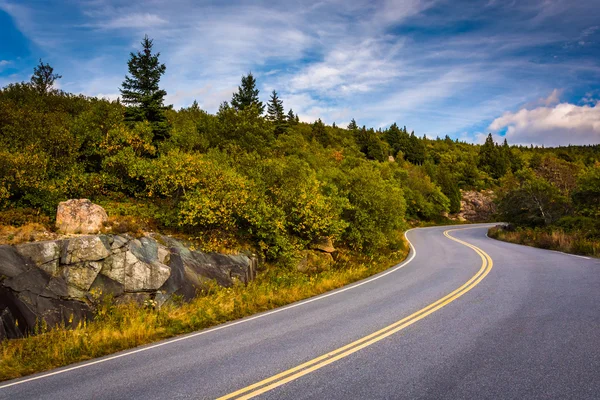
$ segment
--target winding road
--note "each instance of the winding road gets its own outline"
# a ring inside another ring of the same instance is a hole
[[[486,238],[488,224],[457,227],[436,227],[411,230],[406,234],[413,248],[406,261],[378,275],[338,290],[285,307],[206,330],[88,362],[0,384],[0,399],[240,399],[256,397],[263,399],[600,399],[600,260],[510,244]]]

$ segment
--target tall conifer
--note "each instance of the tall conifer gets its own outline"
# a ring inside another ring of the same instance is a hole
[[[146,35],[142,41],[142,51],[130,54],[128,65],[130,76],[126,76],[121,89],[122,102],[128,106],[126,112],[126,121],[133,123],[143,121],[150,122],[154,136],[154,141],[161,141],[169,137],[169,129],[165,114],[164,98],[167,93],[159,87],[160,78],[166,72],[166,66],[159,62],[160,53],[152,54],[153,40]]]

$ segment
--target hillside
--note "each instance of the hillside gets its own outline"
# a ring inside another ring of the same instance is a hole
[[[41,93],[32,84],[15,83],[0,90],[0,222],[7,227],[35,222],[51,228],[57,204],[69,198],[88,198],[106,207],[117,230],[144,229],[164,230],[196,239],[203,248],[250,247],[268,261],[289,262],[313,241],[326,236],[348,249],[371,253],[397,249],[400,245],[399,232],[416,221],[441,221],[446,214],[460,211],[460,190],[497,190],[501,219],[531,226],[559,224],[569,230],[590,225],[597,214],[599,146],[549,149],[495,145],[490,136],[483,146],[461,143],[447,138],[422,138],[395,124],[386,129],[359,128],[353,120],[348,128],[324,125],[320,120],[312,124],[299,122],[293,110],[280,121],[264,116],[254,104],[240,110],[225,104],[215,116],[193,105],[188,108],[163,110],[167,135],[158,138],[150,121],[128,121],[128,109],[122,103],[51,90]]]

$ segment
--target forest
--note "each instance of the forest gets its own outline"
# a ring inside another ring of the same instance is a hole
[[[238,91],[213,115],[201,109],[197,102],[178,110],[164,104],[166,93],[159,85],[166,68],[154,51],[152,40],[147,37],[141,42],[141,50],[129,56],[129,74],[121,86],[121,98],[113,101],[55,90],[55,82],[62,77],[41,60],[29,82],[16,82],[0,89],[0,224],[5,228],[37,224],[51,230],[58,203],[70,198],[87,198],[107,209],[115,231],[158,230],[194,239],[204,250],[249,249],[267,261],[283,266],[293,263],[300,251],[319,238],[331,237],[339,247],[364,254],[383,254],[402,248],[402,231],[418,224],[450,222],[446,217],[461,210],[461,190],[494,190],[498,207],[497,220],[512,223],[501,235],[512,233],[512,240],[548,247],[559,247],[584,254],[597,254],[600,231],[600,149],[598,145],[549,148],[496,143],[491,133],[483,145],[469,144],[447,137],[421,137],[397,123],[385,128],[368,128],[353,119],[348,126],[326,125],[320,119],[312,123],[302,122],[274,90],[265,104],[260,100],[255,77],[250,73],[242,77]]]

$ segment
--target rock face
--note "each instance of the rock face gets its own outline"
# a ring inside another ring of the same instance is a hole
[[[328,237],[321,237],[313,242],[310,247],[312,249],[327,253],[332,253],[336,252],[336,249],[334,248],[332,239]]]
[[[15,246],[0,246],[0,339],[21,337],[33,331],[37,324],[44,324],[50,328],[59,324],[74,325],[85,318],[92,318],[95,298],[111,294],[116,302],[156,300],[159,305],[168,300],[175,293],[188,300],[194,297],[207,281],[214,280],[221,286],[231,286],[236,280],[246,283],[255,278],[257,259],[241,255],[207,254],[190,250],[176,240],[160,235],[147,236],[138,239],[125,235],[88,235],[59,240],[29,243]]]
[[[103,227],[104,223],[108,221],[108,216],[106,212],[101,206],[94,204],[89,199],[73,199],[59,203],[56,219],[56,228],[63,233],[70,234],[92,234],[100,232],[101,228]]]
[[[456,217],[461,221],[480,222],[486,222],[491,220],[496,211],[496,205],[493,200],[494,199],[494,195],[492,191],[484,191],[480,192],[474,191],[462,191],[461,210]]]
[[[299,272],[311,273],[324,271],[330,269],[335,262],[334,255],[338,251],[334,248],[332,239],[328,237],[321,237],[313,242],[310,246],[311,250],[307,250],[302,253],[303,256],[296,268]]]

